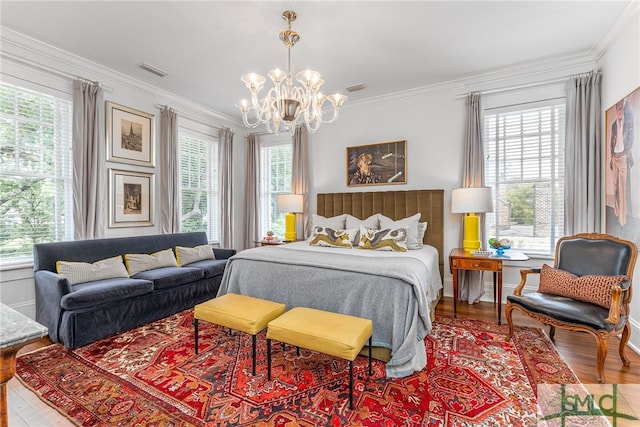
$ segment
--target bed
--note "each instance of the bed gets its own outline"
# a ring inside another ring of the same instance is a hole
[[[390,377],[404,377],[426,366],[426,353],[423,339],[430,332],[433,310],[441,295],[443,267],[443,240],[444,190],[409,190],[402,191],[343,193],[325,193],[317,195],[317,214],[327,218],[346,213],[363,220],[378,212],[396,221],[419,213],[428,224],[423,240],[424,248],[405,252],[376,251],[312,246],[305,242],[249,249],[236,254],[228,262],[218,295],[232,292],[284,303],[289,309],[299,305],[372,319],[374,324],[373,346],[387,351],[374,351],[374,355],[386,361],[386,374]]]

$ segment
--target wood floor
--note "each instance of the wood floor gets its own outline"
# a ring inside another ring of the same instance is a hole
[[[8,384],[9,427],[16,427],[31,426],[35,427],[54,426],[67,426],[72,424],[55,410],[44,403],[33,393],[22,385],[17,379],[13,378]],[[596,346],[594,338],[584,333],[574,333],[558,329],[556,330],[555,344],[559,352],[574,371],[582,383],[588,384],[595,383],[595,362]],[[619,358],[618,353],[619,339],[611,338],[609,348],[609,352],[605,366],[605,374],[607,383],[614,384],[640,384],[640,356],[630,349],[626,353],[631,361],[631,367],[624,368]],[[493,303],[482,303],[471,305],[463,303],[458,304],[458,316],[467,317],[496,322],[496,309]],[[438,312],[451,315],[453,311],[452,298],[443,298],[437,309]],[[518,325],[541,326],[536,322],[528,319],[514,311],[514,323]],[[18,354],[48,345],[48,340],[44,339],[37,343],[26,347]]]

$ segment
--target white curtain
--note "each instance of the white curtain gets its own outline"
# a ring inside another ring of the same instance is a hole
[[[73,189],[74,207],[73,211],[74,229],[74,236],[75,240],[92,239],[103,237],[106,219],[105,215],[107,203],[106,194],[107,189],[104,165],[106,160],[103,133],[103,93],[100,84],[77,79],[74,83],[73,96],[73,132],[72,139],[73,161]]]
[[[161,156],[161,171],[160,180],[161,188],[160,195],[161,217],[161,227],[163,233],[174,233],[180,230],[179,193],[178,136],[177,123],[178,117],[176,111],[165,106],[161,109],[161,136],[160,140]]]
[[[260,204],[259,185],[260,151],[259,136],[256,134],[251,134],[247,136],[247,151],[245,199],[246,214],[245,227],[245,248],[250,248],[254,246],[253,242],[260,239],[258,235],[260,221],[259,214]]]
[[[602,166],[604,162],[602,148],[601,119],[601,73],[596,71],[571,77],[567,84],[566,115],[565,162],[565,233],[569,235],[584,232],[600,232],[602,225]]]
[[[464,147],[463,187],[484,187],[484,152],[482,118],[481,99],[479,93],[472,93],[467,96],[466,100],[467,114]],[[478,271],[461,270],[459,276],[459,283],[458,296],[453,296],[462,301],[466,301],[470,304],[478,302],[484,293],[483,273]],[[485,235],[485,214],[479,214],[480,218],[481,237],[484,241]]]
[[[233,141],[234,133],[228,128],[219,129],[218,144],[219,149],[220,181],[220,245],[225,248],[229,248],[233,247],[233,216],[234,212],[233,207],[233,179],[232,175],[233,169]]]
[[[292,171],[291,194],[303,194],[303,214],[296,214],[296,239],[301,240],[310,234],[309,215],[310,204],[308,188],[309,184],[308,133],[305,126],[298,126],[295,130],[292,142]]]

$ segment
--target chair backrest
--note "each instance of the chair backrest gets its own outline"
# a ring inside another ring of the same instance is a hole
[[[555,266],[560,269],[570,272],[578,276],[591,275],[626,275],[631,280],[637,256],[637,247],[633,242],[617,238],[610,235],[598,233],[584,233],[561,238],[556,245]]]

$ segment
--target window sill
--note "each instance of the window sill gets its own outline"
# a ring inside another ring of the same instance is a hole
[[[22,269],[29,268],[33,269],[33,258],[21,258],[14,260],[0,261],[0,272],[7,271],[18,270]]]

